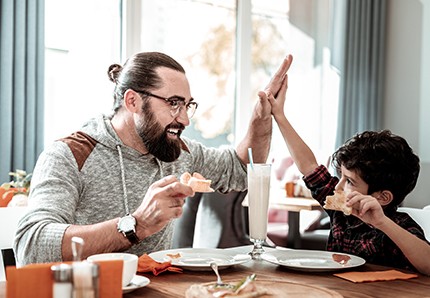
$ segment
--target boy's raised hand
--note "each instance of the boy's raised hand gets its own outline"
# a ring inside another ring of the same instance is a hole
[[[283,65],[281,65],[286,67],[282,77],[282,82],[278,90],[275,93],[275,88],[270,88],[271,84],[267,86],[264,92],[262,91],[259,92],[259,98],[266,96],[271,105],[271,112],[275,119],[279,116],[284,115],[284,108],[286,96],[286,92],[288,87],[288,75],[286,72],[289,68],[291,64],[293,59],[292,55],[288,55],[285,59]],[[275,75],[274,78],[280,78],[281,74],[281,69],[284,70],[282,67],[281,67]],[[272,79],[271,83],[276,80]],[[272,85],[275,86],[275,84]]]

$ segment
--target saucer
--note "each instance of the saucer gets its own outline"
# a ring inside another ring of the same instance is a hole
[[[129,293],[139,288],[141,288],[147,286],[150,282],[151,281],[147,278],[143,276],[137,275],[135,275],[132,279],[130,283],[126,286],[122,288],[123,295],[124,294]]]

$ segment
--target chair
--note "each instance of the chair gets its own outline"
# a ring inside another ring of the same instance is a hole
[[[251,244],[247,236],[246,213],[242,204],[247,192],[232,192],[224,194],[218,192],[208,193],[198,193],[193,197],[187,198],[186,202],[183,208],[183,215],[176,221],[173,236],[173,248],[193,247],[196,248],[225,248]]]
[[[399,212],[403,212],[407,213],[421,226],[424,231],[426,239],[430,242],[430,209],[428,208],[418,209],[420,208],[404,207],[399,207],[398,210]]]
[[[299,225],[300,229],[300,236],[299,247],[292,247],[297,249],[326,250],[326,245],[330,229],[330,224],[328,216],[325,212],[317,210],[302,210],[300,213],[300,221]],[[287,241],[288,233],[288,212],[285,210],[270,209],[269,212],[268,233],[268,237],[274,245],[288,247]]]
[[[26,207],[0,207],[0,252],[0,281],[6,281],[5,266],[10,265],[15,265],[15,261],[14,256],[12,249],[16,230],[20,219],[25,213],[27,209]]]

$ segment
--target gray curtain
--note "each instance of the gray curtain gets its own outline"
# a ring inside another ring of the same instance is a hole
[[[32,172],[39,153],[43,150],[44,130],[44,31],[44,0],[0,0],[0,141],[0,182],[8,181],[12,178],[7,173],[20,169]]]
[[[381,128],[381,122],[383,103],[384,73],[385,30],[386,12],[386,0],[334,0],[334,18],[332,32],[333,65],[339,69],[341,80],[339,98],[339,109],[338,128],[336,140],[336,148],[342,144],[356,133],[366,130],[377,130]]]

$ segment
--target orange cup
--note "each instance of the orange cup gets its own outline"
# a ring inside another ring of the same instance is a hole
[[[289,197],[294,197],[294,191],[296,183],[292,182],[287,182],[285,185],[286,192],[286,196]]]

